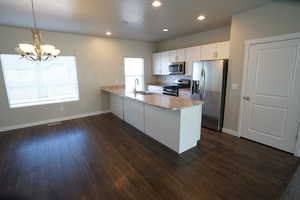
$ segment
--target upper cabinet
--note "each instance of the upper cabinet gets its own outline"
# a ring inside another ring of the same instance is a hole
[[[169,59],[169,53],[167,52],[163,52],[161,53],[154,53],[153,56],[153,74],[156,75],[168,75]]]
[[[185,49],[180,49],[176,50],[176,62],[184,62],[185,60]]]
[[[153,74],[156,75],[161,75],[162,71],[161,70],[161,53],[154,53],[153,56]]]
[[[217,49],[218,55],[218,59],[227,59],[229,58],[230,50],[230,42],[228,41],[224,41],[226,42],[221,42],[217,43]]]
[[[207,60],[224,59],[228,59],[229,57],[229,45],[230,47],[229,41],[224,42],[216,43],[206,45],[202,45],[201,48],[201,53],[200,60]]]
[[[199,48],[201,48],[201,51],[200,60],[209,60],[218,59],[217,46],[217,44],[215,43],[211,44],[203,45]]]
[[[185,49],[177,49],[179,50],[175,50],[169,51],[169,61],[170,63],[175,62],[184,62],[185,60]]]
[[[169,58],[169,53],[167,52],[162,52],[161,55],[161,63],[162,75],[168,75],[169,73],[169,67],[170,63]]]
[[[197,47],[193,47],[187,48],[185,50],[185,54],[186,70],[186,75],[192,75],[192,72],[193,62],[201,60],[200,58],[200,54],[201,50],[200,52],[201,47],[199,46],[195,46]]]
[[[173,62],[186,62],[186,75],[192,75],[193,62],[198,61],[205,60],[228,59],[229,57],[230,44],[229,40],[224,42],[214,43],[205,45],[192,47],[188,48],[174,50],[157,53],[153,54],[153,75],[168,75],[169,64]]]
[[[176,50],[171,50],[173,51],[168,51],[169,57],[169,59],[170,63],[176,62]]]

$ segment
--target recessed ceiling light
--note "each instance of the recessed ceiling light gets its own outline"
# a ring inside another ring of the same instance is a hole
[[[106,32],[107,37],[108,36],[112,35],[112,33],[110,32]]]
[[[206,17],[204,15],[200,15],[200,17],[199,15],[197,19],[200,20],[200,21],[205,19]]]
[[[154,0],[152,4],[153,7],[159,7],[163,4],[158,0]]]
[[[163,29],[164,32],[168,32],[169,30],[165,28],[166,29]]]

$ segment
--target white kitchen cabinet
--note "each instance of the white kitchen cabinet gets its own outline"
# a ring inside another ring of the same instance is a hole
[[[185,49],[179,49],[177,50],[176,51],[176,62],[184,62],[186,58],[185,57]]]
[[[218,59],[217,46],[217,44],[215,43],[211,44],[209,44],[200,46],[201,48],[201,52],[200,59],[203,60],[211,60]]]
[[[170,63],[175,62],[176,62],[176,50],[171,50],[173,51],[168,51],[169,55],[169,61]]]
[[[230,42],[228,41],[224,41],[226,42],[221,42],[217,43],[218,60],[219,59],[227,59],[229,58],[230,48]]]
[[[160,53],[154,53],[153,56],[153,74],[156,75],[168,75],[169,59],[169,53],[167,52],[162,52]]]
[[[176,50],[173,50],[168,52],[169,54],[169,61],[170,63],[175,62],[184,62],[185,60],[185,49],[180,49]]]
[[[202,45],[201,48],[201,54],[200,56],[201,60],[206,60],[223,59],[228,59],[229,57],[229,48],[230,44],[229,41],[227,41],[225,42],[215,43],[206,45]]]
[[[176,152],[181,153],[197,145],[197,141],[200,140],[201,124],[202,109],[202,105],[199,105],[190,107],[175,111],[171,110],[167,110],[159,108],[145,104],[145,133],[152,138],[158,141]]]
[[[185,74],[188,75],[192,75],[193,63],[193,62],[198,61],[200,61],[201,57],[200,59],[200,52],[201,54],[200,48],[201,50],[200,46],[195,46],[197,47],[193,47],[187,48],[185,49],[185,53],[186,69],[185,68],[186,72]]]
[[[198,141],[200,140],[201,132],[201,128],[202,104],[185,107],[179,107],[178,109],[174,110],[168,107],[164,107],[164,103],[156,102],[153,107],[153,102],[149,102],[143,99],[142,95],[137,94],[137,96],[131,93],[119,94],[119,92],[115,93],[111,88],[103,90],[110,93],[110,108],[113,114],[119,117],[128,123],[154,139],[180,154],[196,146]]]
[[[117,116],[121,119],[123,120],[124,119],[123,112],[123,99],[124,101],[123,97],[116,95],[111,93],[110,96],[110,106],[111,112]]]
[[[168,68],[170,63],[175,62],[186,62],[186,75],[192,75],[192,68],[193,62],[203,60],[229,59],[230,49],[230,41],[225,41],[223,42],[215,43],[187,48],[168,51],[153,54],[153,75],[168,75]]]
[[[124,121],[138,129],[143,132],[145,131],[144,124],[145,124],[144,119],[144,103],[133,100],[128,98],[124,98]]]
[[[153,74],[156,75],[161,75],[162,72],[161,67],[161,53],[154,53],[153,56]]]
[[[162,71],[161,75],[168,75],[169,73],[169,63],[170,65],[169,58],[169,52],[162,52],[161,55],[161,71]]]

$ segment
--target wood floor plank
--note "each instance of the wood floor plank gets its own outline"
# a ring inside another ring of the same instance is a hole
[[[201,199],[218,200],[252,199],[259,200],[278,199],[281,195],[299,164],[300,160],[290,154],[244,139],[225,134],[221,134],[203,128],[202,138],[197,147],[180,155],[167,148],[111,114],[105,114],[97,116],[67,121],[57,126],[39,126],[2,133],[0,137],[0,200],[9,199],[58,200],[62,199],[87,200],[101,199],[110,200],[120,199],[173,200],[197,200]]]

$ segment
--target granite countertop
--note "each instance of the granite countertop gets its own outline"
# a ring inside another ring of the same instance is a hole
[[[104,91],[124,97],[136,100],[144,103],[147,104],[161,108],[171,110],[179,110],[184,108],[193,106],[203,104],[203,102],[194,100],[171,96],[160,94],[142,95],[144,94],[130,92],[126,92],[124,86],[106,86],[108,87],[104,87],[100,88]]]

